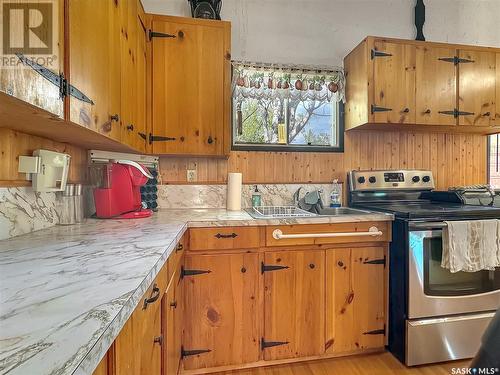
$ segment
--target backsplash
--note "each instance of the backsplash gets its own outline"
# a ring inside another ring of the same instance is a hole
[[[226,205],[226,185],[160,185],[158,188],[158,203],[160,208],[224,208]],[[262,195],[262,205],[289,205],[293,204],[293,193],[302,186],[301,198],[306,192],[321,189],[324,191],[323,195],[325,204],[329,204],[329,195],[332,188],[332,184],[257,184],[258,188]],[[245,208],[251,207],[251,197],[255,184],[244,184],[242,190],[242,207]]]
[[[20,187],[18,188],[0,188],[0,239],[4,239],[15,236],[50,227],[56,225],[60,219],[56,209],[56,194],[52,193],[35,193],[31,187]]]

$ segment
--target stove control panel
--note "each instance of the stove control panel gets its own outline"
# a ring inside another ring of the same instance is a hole
[[[349,172],[349,180],[351,191],[374,190],[430,190],[435,188],[433,176],[431,171],[423,170],[377,170],[373,171],[353,171]]]

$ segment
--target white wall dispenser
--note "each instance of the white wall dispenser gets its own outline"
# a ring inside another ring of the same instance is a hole
[[[66,187],[71,156],[67,154],[40,149],[34,151],[32,156],[19,156],[19,165],[18,172],[27,174],[27,180],[32,180],[32,185],[35,192],[51,192],[64,191]]]

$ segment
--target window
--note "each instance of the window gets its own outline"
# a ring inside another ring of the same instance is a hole
[[[312,151],[343,151],[343,121],[342,114],[343,106],[341,102],[344,98],[344,77],[341,70],[313,70],[308,69],[259,65],[247,65],[235,63],[233,69],[233,149],[243,150]]]

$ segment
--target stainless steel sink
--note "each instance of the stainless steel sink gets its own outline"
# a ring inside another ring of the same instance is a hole
[[[331,208],[333,207],[326,207],[322,209],[320,209],[319,214],[321,216],[329,216],[348,215],[364,215],[372,213],[370,212],[356,209],[345,207]]]
[[[352,215],[363,215],[370,214],[370,212],[361,210],[344,207],[336,208],[326,207],[320,210],[319,214],[309,212],[294,206],[263,206],[246,209],[246,210],[251,216],[258,219],[275,218],[293,218],[308,217],[329,216]]]

